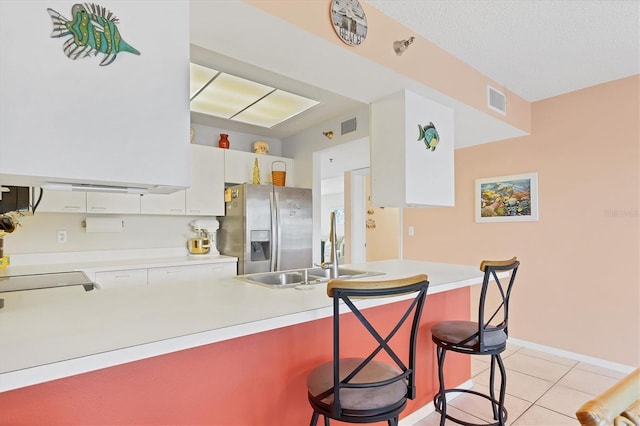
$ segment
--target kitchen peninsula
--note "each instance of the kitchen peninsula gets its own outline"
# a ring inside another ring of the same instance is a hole
[[[0,424],[200,424],[223,425],[298,425],[308,423],[310,411],[306,397],[305,376],[311,367],[331,357],[331,300],[326,294],[326,285],[318,284],[310,290],[264,288],[235,278],[220,278],[211,280],[195,280],[152,286],[108,289],[86,292],[73,288],[7,293],[5,307],[0,313],[0,410]],[[391,260],[350,265],[355,268],[386,273],[368,279],[395,278],[422,273],[428,274],[430,286],[424,313],[418,351],[418,396],[405,411],[405,415],[429,404],[436,388],[434,352],[428,333],[429,323],[443,319],[469,318],[469,286],[480,283],[482,275],[478,267],[406,260]],[[360,302],[378,320],[407,303],[401,297],[391,300],[369,300]],[[447,374],[457,386],[470,378],[469,362],[452,356]],[[367,344],[354,339],[347,345]]]

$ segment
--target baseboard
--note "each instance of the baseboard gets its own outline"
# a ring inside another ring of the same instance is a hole
[[[509,337],[509,343],[514,345],[565,358],[571,359],[576,361],[583,362],[612,370],[623,372],[628,374],[635,370],[636,367],[613,362],[593,357],[548,346],[538,344],[515,338]]]
[[[430,414],[435,411],[434,404],[431,402],[426,405],[413,412],[409,415],[399,420],[399,426],[412,426],[429,415]],[[458,386],[457,389],[471,389],[473,385],[473,381],[470,379]],[[447,396],[447,402],[451,401],[460,395],[460,393],[454,393]]]
[[[616,371],[619,371],[628,374],[635,370],[637,367],[621,364],[582,354],[556,348],[509,337],[509,343],[518,346],[561,357],[574,360],[579,362],[583,362]],[[412,426],[436,410],[431,402],[426,405],[413,412],[399,421],[399,426]],[[461,389],[472,389],[473,383],[471,378],[457,387]],[[454,393],[449,397],[447,397],[447,401],[454,400],[460,393]]]

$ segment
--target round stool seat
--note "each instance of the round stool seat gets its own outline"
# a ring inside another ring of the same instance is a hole
[[[455,346],[473,351],[477,350],[479,341],[477,332],[479,327],[477,322],[465,321],[443,321],[432,326],[431,331],[433,338],[447,345]],[[484,335],[484,352],[488,352],[500,349],[504,349],[506,346],[507,336],[503,329],[498,329],[494,330],[487,330]],[[472,335],[472,339],[468,340]]]
[[[363,388],[347,388],[341,390],[340,402],[343,409],[356,410],[370,410],[393,405],[404,400],[407,392],[407,380],[399,380],[384,386]],[[403,372],[389,364],[374,360],[368,364],[352,379],[350,383],[367,383],[378,382],[398,376]],[[309,395],[317,396],[333,386],[333,361],[329,361],[318,366],[311,371],[307,378],[307,384]],[[346,358],[340,360],[340,379],[342,380],[358,366],[365,359],[357,358]],[[334,399],[334,394],[332,393],[320,401],[328,411]]]

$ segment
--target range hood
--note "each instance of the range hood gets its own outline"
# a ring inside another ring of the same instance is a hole
[[[114,193],[134,194],[161,193],[168,193],[174,191],[169,191],[167,187],[154,187],[155,191],[150,190],[149,188],[141,187],[131,187],[117,186],[99,185],[76,183],[77,184],[67,183],[62,183],[48,182],[41,185],[41,189],[52,191],[74,191],[91,192]]]
[[[93,192],[112,193],[135,194],[169,194],[187,188],[189,183],[187,182],[183,185],[168,185],[131,182],[100,181],[94,180],[59,178],[51,178],[35,176],[25,176],[0,174],[0,184],[5,186],[12,185],[23,187],[30,187],[41,188],[47,191],[72,191]],[[188,164],[188,158],[185,162]]]

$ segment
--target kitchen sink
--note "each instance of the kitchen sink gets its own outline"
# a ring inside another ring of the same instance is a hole
[[[346,268],[339,268],[339,279],[351,279],[383,274],[384,273]],[[309,276],[315,276],[319,277],[325,281],[329,281],[331,270],[329,269],[318,268],[307,269]]]
[[[246,281],[280,288],[289,287],[302,284],[303,280],[302,272],[270,272],[237,277]],[[311,277],[309,277],[310,281]]]
[[[261,285],[272,288],[289,288],[304,284],[303,269],[287,271],[258,273],[237,276],[236,278],[246,282]],[[308,284],[316,284],[329,282],[330,276],[330,270],[319,268],[306,268],[308,280]],[[347,268],[339,268],[339,279],[352,279],[384,274],[385,273]]]

